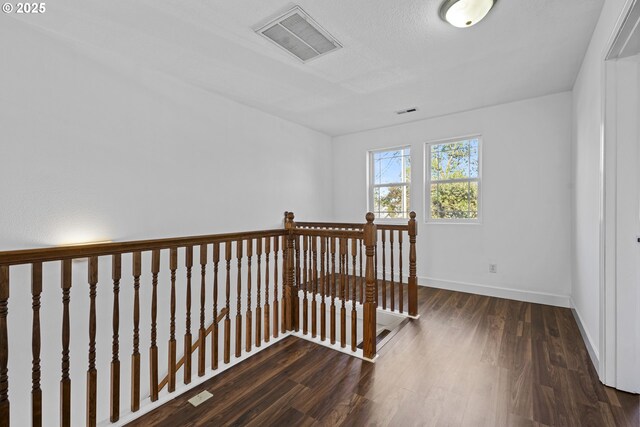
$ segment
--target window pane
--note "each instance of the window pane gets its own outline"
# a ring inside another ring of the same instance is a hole
[[[389,151],[384,151],[374,152],[374,160],[378,160],[387,159],[393,157],[401,156],[402,154],[402,150],[393,150]]]
[[[441,214],[443,211],[439,208],[441,207],[440,202],[438,198],[438,188],[437,184],[432,184],[430,191],[431,192],[430,199],[431,203],[430,210],[430,218],[442,218]]]
[[[478,176],[478,139],[473,139],[450,143],[431,145],[431,180],[437,180],[462,179]]]
[[[404,153],[404,162],[405,172],[404,181],[402,182],[410,183],[411,181],[411,163],[410,150],[405,148]]]
[[[380,211],[380,188],[374,188],[373,193],[373,207],[374,213],[376,213]]]
[[[454,183],[435,183],[431,185],[431,217],[444,219],[467,218],[477,218],[478,198],[478,186],[477,182],[458,182]]]
[[[388,187],[378,187],[374,189],[374,213],[377,218],[401,218],[405,217],[408,209],[408,186],[390,186]]]
[[[410,190],[409,186],[404,186],[403,189],[404,194],[405,198],[403,209],[404,213],[403,217],[408,217],[408,214],[410,210]]]
[[[411,180],[411,168],[410,149],[407,148],[385,151],[373,152],[371,156],[372,164],[372,173],[373,181],[370,186],[374,187],[372,193],[372,209],[377,218],[404,218],[408,217],[410,202],[410,191],[409,184]]]
[[[479,204],[479,183],[480,169],[479,160],[480,142],[478,137],[471,139],[430,145],[430,150],[427,155],[430,162],[431,172],[428,177],[429,181],[430,203],[428,210],[432,219],[477,219]],[[456,180],[459,182],[441,182],[448,180]]]
[[[396,156],[391,156],[378,159],[375,163],[376,168],[375,175],[375,184],[398,183],[403,182],[402,175],[403,177],[402,166],[402,158],[401,154]]]
[[[474,139],[470,141],[470,169],[469,176],[473,178],[477,178],[479,169],[479,143],[478,139]]]
[[[479,200],[478,202],[479,188],[478,190],[479,185],[478,182],[470,182],[469,209],[469,218],[474,218],[474,219],[478,218],[478,210]]]

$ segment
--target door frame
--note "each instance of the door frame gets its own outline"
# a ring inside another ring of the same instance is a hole
[[[599,338],[598,371],[600,379],[605,385],[617,387],[617,336],[618,332],[616,315],[617,309],[616,238],[616,215],[617,165],[616,80],[615,57],[612,56],[614,47],[623,29],[628,22],[628,18],[634,8],[640,8],[640,0],[626,0],[625,3],[601,55],[601,91],[600,156],[599,197],[600,201],[599,224],[599,294],[600,298],[599,317]],[[639,390],[627,390],[640,392],[640,384],[638,384]]]

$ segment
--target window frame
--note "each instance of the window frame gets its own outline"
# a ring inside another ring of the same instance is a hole
[[[424,177],[423,181],[424,185],[424,222],[427,224],[446,224],[469,225],[477,225],[482,224],[482,184],[483,166],[482,162],[483,158],[482,150],[483,144],[483,138],[481,134],[472,134],[462,136],[429,141],[425,143],[424,147],[423,164]],[[432,182],[431,175],[431,146],[438,145],[448,144],[470,140],[478,139],[478,178],[470,178],[432,181],[445,183],[452,182],[477,182],[478,186],[478,211],[477,218],[431,218],[431,186]]]
[[[411,144],[396,146],[368,150],[367,155],[367,211],[375,213],[374,206],[374,192],[375,188],[397,186],[403,186],[407,187],[407,193],[409,196],[409,204],[407,207],[406,217],[392,218],[381,218],[376,215],[376,221],[379,222],[381,221],[387,223],[405,223],[409,218],[413,199],[412,194],[413,168],[410,173],[410,181],[402,183],[395,183],[375,184],[375,170],[373,157],[375,153],[404,150],[409,149],[409,158],[411,159],[413,150]]]

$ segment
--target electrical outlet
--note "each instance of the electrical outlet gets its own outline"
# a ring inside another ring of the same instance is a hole
[[[205,401],[214,396],[209,392],[205,390],[188,400],[189,403],[196,407],[203,403]]]
[[[497,273],[497,264],[489,264],[489,272],[492,273]]]

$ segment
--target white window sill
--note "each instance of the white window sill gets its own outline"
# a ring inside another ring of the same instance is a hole
[[[379,218],[375,218],[374,223],[392,224],[395,225],[407,225],[410,218],[403,219],[405,218],[399,219],[393,219]]]
[[[457,221],[437,220],[428,220],[424,222],[427,225],[482,225],[482,221],[478,220],[479,221]]]

